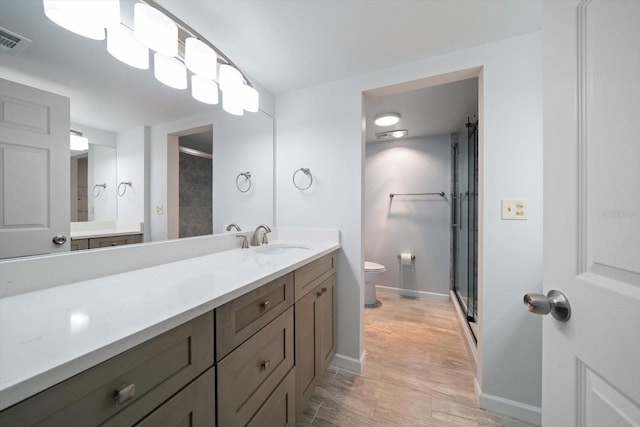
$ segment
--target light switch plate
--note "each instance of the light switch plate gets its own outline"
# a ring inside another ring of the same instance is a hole
[[[502,199],[502,214],[501,218],[504,220],[528,220],[528,211],[527,200]]]

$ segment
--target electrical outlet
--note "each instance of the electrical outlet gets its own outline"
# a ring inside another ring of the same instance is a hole
[[[527,200],[520,200],[502,199],[502,220],[528,220],[528,211]]]
[[[156,215],[163,215],[163,204],[158,204],[160,205],[156,205],[155,209],[156,213]]]

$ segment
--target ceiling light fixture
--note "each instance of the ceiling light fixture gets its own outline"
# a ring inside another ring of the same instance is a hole
[[[199,101],[211,104],[217,104],[219,99],[218,88],[224,92],[222,109],[235,115],[242,115],[244,111],[255,112],[259,111],[259,94],[244,73],[225,55],[215,46],[192,28],[158,4],[153,0],[145,0],[134,5],[134,28],[130,29],[120,21],[120,0],[43,0],[45,14],[50,20],[68,30],[95,40],[103,40],[107,29],[107,51],[117,59],[136,68],[149,69],[149,49],[154,50],[154,76],[161,82],[176,89],[186,89],[188,85],[188,71],[192,72],[190,81],[192,96]],[[184,52],[178,49],[178,45],[184,45]]]
[[[394,125],[398,123],[400,119],[400,114],[396,113],[385,113],[380,115],[375,118],[374,123],[378,126],[389,126]]]
[[[376,138],[379,139],[389,139],[393,138],[397,139],[402,138],[406,136],[408,136],[408,131],[405,129],[400,129],[396,130],[386,131],[375,133]]]

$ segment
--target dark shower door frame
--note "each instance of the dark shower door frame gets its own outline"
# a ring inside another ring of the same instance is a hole
[[[478,125],[477,121],[472,122],[468,120],[466,124],[467,130],[467,141],[459,141],[452,145],[452,203],[451,207],[452,247],[452,287],[469,324],[476,323],[478,316],[478,191]],[[471,327],[472,335],[475,328]]]

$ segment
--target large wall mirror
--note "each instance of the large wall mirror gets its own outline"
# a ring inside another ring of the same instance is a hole
[[[211,218],[212,226],[206,232],[221,233],[230,222],[250,226],[273,222],[273,117],[263,111],[236,116],[228,114],[218,105],[203,104],[192,98],[189,90],[177,90],[166,86],[155,79],[152,66],[149,70],[135,69],[118,61],[107,52],[105,40],[97,41],[81,37],[56,25],[46,17],[40,0],[3,0],[0,4],[0,27],[27,40],[26,47],[15,53],[0,52],[0,75],[5,79],[68,97],[70,101],[71,128],[89,138],[89,149],[85,152],[70,152],[71,181],[69,185],[71,200],[69,221],[128,221],[144,223],[144,241],[178,238],[180,199],[198,199],[181,195],[179,191],[189,191],[189,186],[179,186],[180,138],[204,129],[209,129],[212,186]],[[121,0],[122,23],[131,24],[133,20],[133,0]],[[237,176],[251,172],[251,188],[247,191],[238,191]],[[124,182],[131,182],[125,189],[127,193],[119,197],[117,187]],[[196,180],[204,178],[196,173]]]

